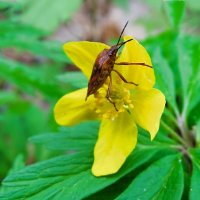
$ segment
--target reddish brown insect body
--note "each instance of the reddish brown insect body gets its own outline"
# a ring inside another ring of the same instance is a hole
[[[129,63],[127,62],[115,63],[117,53],[120,47],[124,45],[124,44],[133,40],[133,39],[128,40],[124,42],[119,43],[119,42],[124,31],[126,26],[127,26],[128,22],[127,22],[124,27],[122,31],[118,40],[117,44],[113,46],[109,49],[105,49],[101,52],[100,52],[95,61],[90,79],[88,83],[88,89],[86,99],[86,101],[89,95],[95,94],[98,90],[104,84],[109,76],[110,80],[107,92],[106,97],[114,106],[117,111],[115,104],[111,99],[110,96],[110,90],[112,85],[112,81],[111,72],[113,71],[117,73],[122,80],[126,83],[137,85],[136,83],[130,82],[125,79],[118,71],[114,69],[114,65],[140,65],[149,67],[153,67],[143,63]]]
[[[117,46],[118,45],[113,46],[109,49],[104,49],[97,57],[94,64],[93,69],[88,85],[88,90],[86,99],[89,95],[90,95],[95,93],[105,82],[106,80],[110,75],[113,70],[114,64],[115,64],[116,56],[118,50],[118,46],[123,44],[121,43]]]

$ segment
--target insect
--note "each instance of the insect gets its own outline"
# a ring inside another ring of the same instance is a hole
[[[94,94],[100,89],[107,79],[109,76],[109,82],[107,91],[106,96],[107,100],[114,105],[114,106],[117,112],[118,110],[114,101],[111,100],[110,94],[112,86],[112,78],[111,73],[112,71],[116,73],[125,83],[132,84],[138,86],[136,83],[129,81],[126,80],[121,73],[114,69],[114,65],[139,65],[148,67],[152,68],[153,67],[144,63],[136,63],[124,62],[116,63],[117,55],[118,50],[125,44],[128,42],[132,41],[134,39],[130,39],[126,41],[122,42],[120,42],[123,33],[128,23],[128,21],[127,21],[120,34],[117,44],[112,46],[108,49],[104,49],[103,51],[99,53],[94,63],[92,73],[88,83],[88,87],[87,94],[85,100],[91,95]]]

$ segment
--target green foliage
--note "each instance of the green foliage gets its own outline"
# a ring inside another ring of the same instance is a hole
[[[142,165],[163,155],[163,153],[174,154],[174,151],[170,151],[169,146],[163,147],[160,142],[154,147],[150,146],[146,146],[137,149],[129,158],[126,163],[118,173],[109,177],[96,178],[90,173],[93,156],[92,157],[94,145],[97,137],[98,124],[85,123],[72,128],[67,128],[61,129],[62,133],[52,134],[47,134],[42,136],[38,136],[31,139],[34,142],[44,143],[47,148],[58,150],[66,150],[67,155],[59,157],[27,167],[7,177],[4,182],[4,187],[6,192],[2,194],[4,198],[9,199],[25,198],[36,199],[46,199],[50,198],[59,199],[81,199],[90,195],[114,183],[119,180]],[[12,191],[8,189],[12,187]]]
[[[72,86],[77,89],[87,87],[87,79],[82,72],[67,72],[67,73],[59,75],[58,77],[57,75],[57,80],[59,80],[59,82],[66,84],[68,84]]]
[[[81,0],[72,1],[64,0],[55,1],[45,0],[33,0],[29,1],[17,1],[13,3],[6,1],[0,1],[1,14],[3,19],[0,23],[0,112],[0,154],[1,158],[0,167],[0,175],[2,179],[7,175],[2,184],[0,191],[0,199],[6,200],[21,199],[59,199],[74,200],[85,199],[90,200],[111,199],[164,199],[168,200],[175,199],[197,199],[200,195],[199,183],[200,179],[200,94],[200,38],[183,33],[184,19],[188,16],[184,9],[190,9],[190,12],[198,12],[199,3],[192,1],[186,3],[182,1],[157,1],[147,0],[148,6],[155,11],[152,18],[144,17],[141,21],[146,23],[145,27],[149,27],[149,18],[153,30],[159,23],[169,30],[155,36],[147,38],[143,43],[151,56],[156,77],[156,86],[165,94],[167,101],[166,108],[162,118],[159,132],[154,141],[150,141],[148,133],[140,128],[137,146],[117,174],[104,177],[94,177],[91,172],[91,168],[93,161],[93,150],[98,136],[99,122],[86,122],[73,127],[64,127],[58,128],[53,118],[53,108],[57,100],[66,93],[87,86],[87,79],[78,71],[70,71],[66,63],[72,62],[63,54],[62,43],[49,39],[48,35],[57,29],[62,23],[67,22],[82,4]],[[129,7],[129,1],[112,0],[125,10]],[[165,16],[155,17],[161,12],[161,8],[165,10]],[[166,27],[163,19],[166,15],[170,26]]]
[[[57,28],[60,23],[67,20],[73,15],[75,11],[77,11],[80,6],[82,1],[80,0],[72,0],[74,1],[66,0],[59,0],[55,1],[47,0],[40,1],[42,0],[31,0],[33,1],[28,1],[25,6],[24,11],[21,17],[23,22],[27,24],[31,25],[47,32],[51,32]]]
[[[192,10],[199,11],[200,11],[200,2],[199,1],[191,0],[187,2],[188,7]]]
[[[200,149],[191,149],[190,152],[191,152],[192,160],[192,167],[193,169],[191,181],[190,192],[189,191],[190,198],[191,200],[195,200],[199,195],[199,191],[200,187],[199,188],[200,174]]]
[[[44,58],[48,58],[54,61],[57,61],[66,62],[66,57],[62,49],[62,44],[58,42],[48,41],[44,41],[42,42],[38,40],[44,35],[44,32],[38,29],[34,28],[30,26],[24,25],[18,22],[19,23],[17,23],[12,20],[6,20],[0,22],[0,38],[1,42],[0,45],[0,49],[7,48],[17,48],[18,51],[24,51],[30,53],[31,53],[38,59]]]
[[[55,95],[55,96],[59,95],[58,86],[55,82],[51,80],[45,81],[43,74],[36,69],[32,68],[28,68],[28,67],[20,63],[5,59],[0,57],[0,63],[1,67],[0,76],[2,79],[6,79],[13,83],[17,86],[22,90],[27,92],[28,93],[33,94],[33,92],[36,89],[45,93],[52,96]]]
[[[175,89],[174,76],[172,71],[169,66],[169,65],[166,60],[162,55],[161,49],[159,48],[157,49],[156,49],[152,56],[153,56],[153,60],[155,60],[154,64],[156,68],[156,71],[155,69],[157,80],[156,78],[156,83],[158,87],[161,91],[165,91],[165,95],[167,100],[172,107],[176,110],[177,109],[176,100],[176,94]],[[163,67],[160,67],[161,66]]]
[[[154,163],[142,173],[138,175],[135,179],[128,187],[117,199],[120,200],[138,199],[139,198],[147,200],[150,199],[167,199],[176,200],[181,199],[182,194],[184,185],[183,182],[183,171],[180,158],[176,155],[177,156],[167,156],[164,158]],[[146,182],[145,187],[144,186],[144,182],[145,184]]]
[[[179,28],[180,25],[182,20],[183,20],[183,16],[185,7],[185,1],[179,0],[172,0],[170,1],[164,1],[164,7],[166,11],[167,15],[169,19],[169,21],[172,27],[177,28]]]
[[[58,133],[48,133],[30,138],[30,141],[34,143],[41,144],[45,145],[46,148],[53,150],[75,151],[91,151],[94,145],[97,138],[97,135],[99,123],[86,123],[84,124],[75,126],[75,127],[64,128],[64,127],[60,128],[60,132]]]

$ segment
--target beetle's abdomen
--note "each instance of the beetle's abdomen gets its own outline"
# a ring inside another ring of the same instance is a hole
[[[102,67],[99,71],[98,69],[98,72],[93,74],[90,79],[88,85],[88,96],[95,93],[105,82],[107,78],[110,74],[110,71],[107,69],[103,69],[103,65]]]
[[[96,93],[99,88],[103,85],[110,74],[112,70],[114,65],[116,55],[114,58],[113,56],[109,56],[109,53],[110,49],[105,49],[98,55],[93,66],[93,70],[88,84],[88,88],[87,97],[92,94]]]

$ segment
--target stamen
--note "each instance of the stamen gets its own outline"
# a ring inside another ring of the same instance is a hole
[[[125,88],[123,83],[119,84],[113,84],[113,86],[110,93],[110,97],[114,103],[115,102],[118,111],[117,112],[115,108],[106,98],[106,94],[108,85],[106,84],[104,84],[102,88],[101,87],[95,95],[94,94],[96,101],[95,111],[99,116],[101,118],[114,120],[117,117],[119,113],[128,111],[130,114],[130,109],[133,108],[132,100],[131,100],[130,96],[130,92],[126,87]]]

